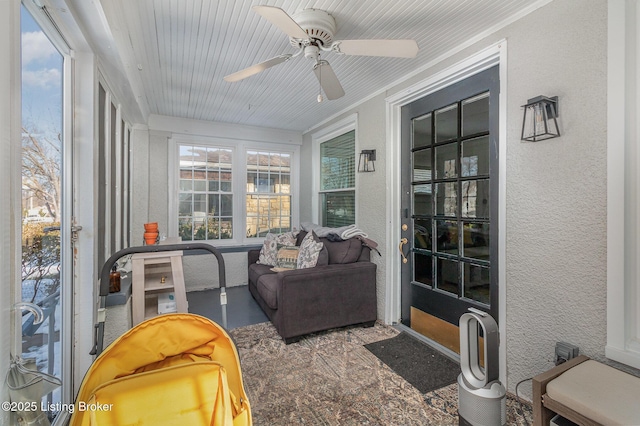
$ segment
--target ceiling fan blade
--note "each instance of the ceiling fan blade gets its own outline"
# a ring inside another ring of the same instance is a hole
[[[347,40],[337,41],[333,43],[332,48],[334,51],[348,55],[374,56],[387,57],[414,58],[417,54],[419,49],[415,40],[404,39],[396,40],[383,40],[385,39],[375,40]]]
[[[251,8],[257,13],[268,20],[286,34],[290,37],[298,39],[308,39],[309,37],[305,30],[304,30],[297,24],[295,20],[282,9],[277,7],[258,5]]]
[[[236,72],[231,74],[224,77],[224,80],[228,82],[236,82],[256,74],[281,63],[288,61],[293,55],[291,54],[284,54],[279,56],[278,56]]]
[[[336,75],[328,62],[321,60],[313,68],[314,72],[320,83],[320,85],[328,100],[334,100],[344,96],[345,93]]]

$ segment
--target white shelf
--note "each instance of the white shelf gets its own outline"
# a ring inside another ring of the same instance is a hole
[[[187,303],[182,264],[182,251],[173,251],[169,252],[141,253],[132,255],[132,314],[133,326],[145,320],[158,315],[158,293],[174,292],[176,302],[177,312],[186,313],[188,308]]]

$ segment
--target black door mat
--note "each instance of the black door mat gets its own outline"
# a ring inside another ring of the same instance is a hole
[[[365,345],[367,349],[421,392],[426,393],[454,383],[460,373],[460,368],[459,364],[422,342],[406,333],[402,332],[395,337]]]

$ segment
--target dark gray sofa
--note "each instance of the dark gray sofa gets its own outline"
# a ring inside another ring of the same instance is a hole
[[[298,341],[303,335],[323,330],[357,324],[372,326],[377,318],[376,297],[376,265],[370,261],[370,249],[357,238],[341,241],[330,241],[326,238],[319,238],[325,244],[316,266],[312,268],[275,272],[271,271],[271,266],[256,263],[259,257],[260,250],[252,250],[248,252],[248,286],[251,294],[269,318],[286,344]],[[296,237],[298,246],[307,232],[303,231]]]

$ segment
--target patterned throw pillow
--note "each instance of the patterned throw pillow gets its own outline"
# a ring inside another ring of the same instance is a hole
[[[323,243],[319,241],[314,231],[312,231],[305,236],[300,245],[299,254],[297,260],[297,268],[300,269],[311,268],[316,266],[320,252],[323,247]]]
[[[300,248],[296,246],[281,246],[277,253],[277,258],[275,266],[273,270],[277,272],[281,271],[288,270],[296,269]]]
[[[265,238],[263,245],[261,249],[257,263],[260,264],[272,266],[276,265],[278,249],[278,245],[295,246],[296,238],[298,232],[292,231],[287,233],[277,234],[268,233]]]

